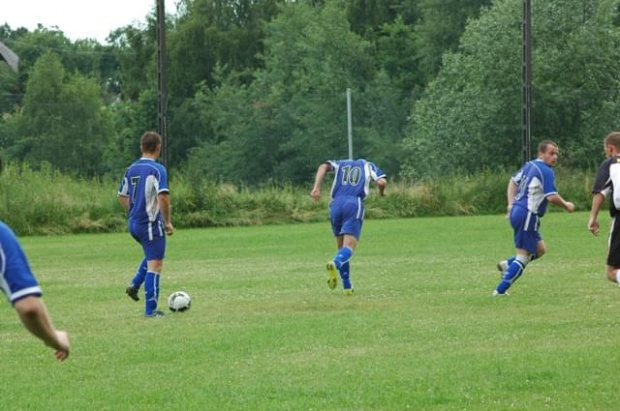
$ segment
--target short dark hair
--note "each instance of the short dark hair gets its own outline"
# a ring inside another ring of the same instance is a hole
[[[611,132],[606,136],[604,141],[605,145],[610,145],[617,149],[620,149],[620,132]]]
[[[558,146],[559,145],[552,140],[548,139],[546,140],[544,140],[539,143],[537,151],[539,153],[546,153],[548,146],[552,145],[553,146],[557,148]]]
[[[153,153],[157,150],[157,146],[162,144],[162,139],[160,135],[156,132],[152,131],[148,131],[143,134],[141,138],[141,149],[143,153]]]

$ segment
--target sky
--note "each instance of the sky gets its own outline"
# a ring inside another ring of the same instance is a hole
[[[156,0],[107,0],[103,1],[85,0],[0,0],[0,25],[7,24],[14,30],[20,27],[24,27],[31,31],[36,29],[38,22],[49,29],[56,26],[72,41],[89,38],[96,40],[103,44],[110,31],[130,24],[137,25],[144,24],[147,16],[156,4]],[[176,14],[175,0],[165,0],[165,10],[167,14]]]

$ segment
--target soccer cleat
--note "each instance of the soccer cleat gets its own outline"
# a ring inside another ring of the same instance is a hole
[[[345,289],[343,290],[343,294],[346,295],[350,296],[354,295],[354,289],[352,288],[348,288],[350,289]]]
[[[132,286],[128,286],[130,287],[127,287],[125,292],[131,299],[135,301],[139,301],[138,290],[139,289],[136,289]]]
[[[502,273],[504,273],[508,268],[508,264],[507,260],[503,260],[497,263],[497,269]]]
[[[148,318],[161,318],[165,317],[165,315],[163,311],[159,310],[155,310],[152,314],[148,315],[149,314],[145,314],[145,317]]]
[[[337,285],[338,281],[337,279],[338,277],[337,269],[335,263],[331,261],[327,263],[326,267],[328,272],[328,276],[327,283],[329,288],[331,289],[335,289]]]
[[[497,290],[493,290],[492,296],[495,297],[507,297],[510,295],[506,292],[502,293],[499,293]]]

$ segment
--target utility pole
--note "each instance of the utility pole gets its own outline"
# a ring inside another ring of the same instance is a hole
[[[531,125],[532,103],[532,38],[531,31],[532,27],[531,16],[531,0],[523,0],[522,44],[522,134],[522,163],[524,164],[531,159]]]
[[[166,120],[167,118],[167,101],[166,78],[166,44],[165,35],[166,31],[165,12],[165,0],[156,0],[156,6],[157,22],[156,26],[157,42],[157,66],[158,88],[158,132],[162,138],[163,146],[161,154],[162,161],[165,167],[168,168],[168,148]]]
[[[353,159],[352,136],[352,118],[351,95],[351,89],[347,87],[346,91],[347,103],[347,114],[348,136],[348,145],[349,159]]]

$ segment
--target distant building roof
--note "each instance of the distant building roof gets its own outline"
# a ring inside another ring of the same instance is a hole
[[[0,43],[0,60],[4,60],[14,71],[18,72],[19,61],[19,57],[14,52],[1,42]]]

